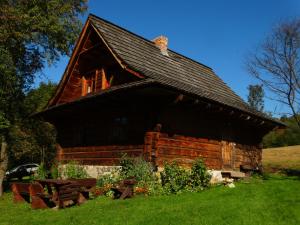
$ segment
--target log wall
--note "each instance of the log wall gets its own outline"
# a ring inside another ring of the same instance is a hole
[[[121,157],[125,154],[130,157],[138,157],[142,155],[148,161],[159,167],[163,167],[165,162],[175,162],[184,167],[191,167],[192,163],[198,158],[202,158],[208,168],[217,170],[226,169],[239,170],[241,165],[243,165],[254,168],[261,165],[262,150],[257,146],[244,145],[231,142],[213,140],[202,138],[188,137],[180,135],[174,135],[169,138],[168,134],[157,132],[146,132],[144,145],[120,145],[98,146],[72,147],[66,147],[64,148],[59,145],[57,146],[58,152],[57,157],[60,162],[78,161],[81,165],[95,165],[106,166],[119,165]]]
[[[144,156],[148,160],[154,163],[159,167],[163,166],[164,162],[170,162],[177,161],[179,165],[186,167],[190,167],[196,158],[202,157],[207,167],[211,169],[230,169],[239,170],[241,165],[247,165],[253,167],[255,167],[261,164],[261,150],[259,147],[246,145],[236,144],[232,142],[220,141],[201,138],[188,137],[179,135],[174,135],[170,137],[166,134],[157,132],[147,132],[145,136]]]
[[[125,154],[130,157],[137,157],[142,155],[144,145],[125,145],[117,146],[119,145],[105,146],[99,146],[79,147],[75,147],[63,148],[59,145],[57,146],[58,152],[57,157],[59,161],[65,163],[71,161],[76,161],[83,165],[99,165],[106,166],[119,165],[121,157]]]

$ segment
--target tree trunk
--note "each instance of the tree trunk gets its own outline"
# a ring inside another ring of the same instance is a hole
[[[1,136],[1,143],[0,160],[0,198],[3,194],[3,182],[5,175],[6,169],[7,171],[8,162],[7,145],[6,140],[4,136]]]

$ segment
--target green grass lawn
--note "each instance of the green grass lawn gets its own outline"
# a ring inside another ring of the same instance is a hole
[[[32,210],[29,204],[12,204],[12,195],[8,192],[0,202],[0,225],[17,225],[26,224],[26,225],[83,224],[87,225],[94,224],[171,224],[212,224],[216,225],[225,224],[285,224],[289,225],[300,224],[300,182],[299,178],[278,176],[267,180],[257,179],[252,179],[248,183],[244,182],[236,183],[236,188],[221,187],[217,187],[198,193],[186,193],[178,195],[151,197],[145,197],[141,196],[126,200],[112,200],[106,197],[102,197],[89,201],[81,206],[77,206],[57,211],[49,209],[45,210]]]

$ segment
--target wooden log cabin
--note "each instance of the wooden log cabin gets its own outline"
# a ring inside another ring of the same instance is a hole
[[[239,170],[242,165],[258,168],[261,164],[262,152],[261,145],[262,137],[272,129],[285,126],[280,122],[252,109],[217,76],[212,69],[202,64],[169,49],[167,45],[168,39],[162,36],[150,41],[127,30],[111,23],[94,15],[89,15],[77,42],[70,60],[54,95],[48,104],[47,108],[38,115],[53,124],[57,130],[57,157],[62,163],[73,159],[85,165],[96,166],[117,166],[123,154],[133,157],[142,156],[156,166],[162,167],[164,162],[177,161],[180,165],[188,167],[197,157],[202,157],[209,168],[219,170],[225,169]]]

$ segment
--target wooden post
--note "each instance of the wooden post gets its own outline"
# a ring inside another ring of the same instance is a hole
[[[105,71],[103,67],[101,70],[102,78],[102,87],[101,85],[103,91],[105,89],[108,87],[108,84]]]
[[[96,68],[95,77],[94,86],[93,89],[95,93],[97,90],[97,83],[99,74],[99,70],[97,69]]]
[[[87,87],[86,83],[87,83],[85,78],[86,77],[82,76],[82,96],[85,96],[87,92]]]
[[[56,144],[57,155],[56,158],[57,156],[57,161],[60,162],[62,161],[63,157],[63,151],[62,147],[58,144]]]
[[[152,131],[150,132],[146,132],[145,137],[144,150],[143,155],[145,159],[146,160],[153,163],[154,166],[156,166],[156,160],[158,157],[158,148],[157,144],[160,136],[160,132],[154,131],[156,132],[152,132]]]

